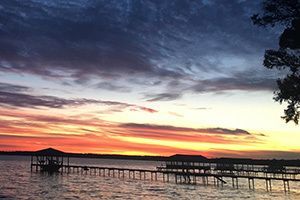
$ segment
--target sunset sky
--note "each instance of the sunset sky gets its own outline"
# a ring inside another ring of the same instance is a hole
[[[300,158],[300,126],[292,123],[286,124],[281,118],[285,106],[273,101],[273,92],[276,88],[276,80],[285,73],[265,69],[262,64],[265,49],[278,48],[278,38],[282,31],[281,27],[269,28],[257,27],[252,24],[250,17],[254,14],[260,12],[261,1],[245,0],[84,0],[0,0],[0,151],[35,150],[51,147],[70,152],[84,152],[116,154],[145,155],[199,154],[210,157],[296,158]]]

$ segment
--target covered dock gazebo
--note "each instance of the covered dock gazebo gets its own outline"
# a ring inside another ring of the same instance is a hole
[[[35,171],[57,172],[61,169],[59,168],[61,168],[66,165],[69,166],[69,158],[68,154],[62,151],[56,149],[50,148],[46,148],[48,149],[44,149],[34,152],[31,156],[31,172],[35,166]]]

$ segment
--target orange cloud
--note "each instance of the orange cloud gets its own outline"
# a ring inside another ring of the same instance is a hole
[[[0,119],[0,123],[4,125],[0,127],[0,150],[35,150],[50,146],[67,151],[74,152],[107,153],[118,153],[118,154],[134,152],[139,154],[170,155],[177,153],[210,155],[208,145],[228,145],[229,149],[231,145],[246,145],[260,143],[259,139],[247,131],[239,129],[212,128],[202,129],[198,129],[182,127],[152,125],[146,124],[122,124],[103,120],[93,117],[93,115],[82,115],[78,116],[70,115],[64,115],[58,116],[45,111],[45,114],[35,112],[31,110],[22,110],[0,109],[1,114]],[[188,144],[198,144],[199,147],[203,146],[203,148],[193,148]],[[146,140],[154,141],[152,143],[144,142]],[[184,145],[173,144],[176,143],[184,143]],[[202,152],[205,148],[206,153]]]

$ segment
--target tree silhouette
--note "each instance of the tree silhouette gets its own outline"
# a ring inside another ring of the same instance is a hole
[[[266,0],[262,3],[263,13],[253,15],[251,18],[254,24],[260,26],[270,26],[283,25],[285,28],[279,39],[279,46],[278,50],[266,50],[263,63],[266,68],[273,69],[283,70],[288,73],[285,77],[277,80],[278,89],[274,93],[274,100],[281,103],[286,102],[288,107],[284,111],[285,115],[281,117],[287,122],[293,120],[297,125],[299,120],[300,111],[300,0]]]

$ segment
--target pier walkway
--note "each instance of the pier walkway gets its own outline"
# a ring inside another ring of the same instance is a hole
[[[194,169],[186,171],[186,168],[184,171],[176,169],[169,170],[169,169],[161,166],[154,170],[142,169],[125,168],[94,166],[70,165],[62,165],[60,169],[60,173],[75,173],[96,175],[105,177],[105,176],[125,179],[126,178],[130,179],[145,180],[156,181],[169,182],[173,182],[177,184],[198,184],[211,185],[223,187],[223,185],[228,183],[224,178],[230,178],[232,187],[239,188],[239,179],[247,179],[248,181],[249,189],[255,189],[255,180],[265,180],[266,184],[266,190],[271,192],[272,188],[272,181],[282,181],[283,185],[284,192],[290,191],[290,182],[300,182],[300,172],[280,173],[274,173],[259,171],[246,171],[248,170],[243,171],[241,170],[229,172],[215,170],[199,169]],[[43,164],[31,164],[31,170],[41,171]]]
[[[272,191],[272,182],[279,181],[283,182],[283,188],[285,192],[290,191],[290,182],[300,182],[300,160],[265,160],[243,159],[233,159],[229,158],[221,159],[208,159],[202,156],[177,155],[171,156],[160,166],[153,169],[140,169],[98,166],[76,165],[70,164],[69,158],[69,154],[50,148],[35,152],[31,157],[31,171],[41,171],[53,173],[55,172],[66,173],[73,173],[90,174],[104,176],[123,178],[146,180],[169,182],[173,182],[177,184],[199,184],[220,186],[222,187],[226,184],[230,184],[235,188],[239,188],[239,180],[246,179],[248,182],[249,189],[255,190],[255,183],[259,180],[265,181],[266,191]]]

